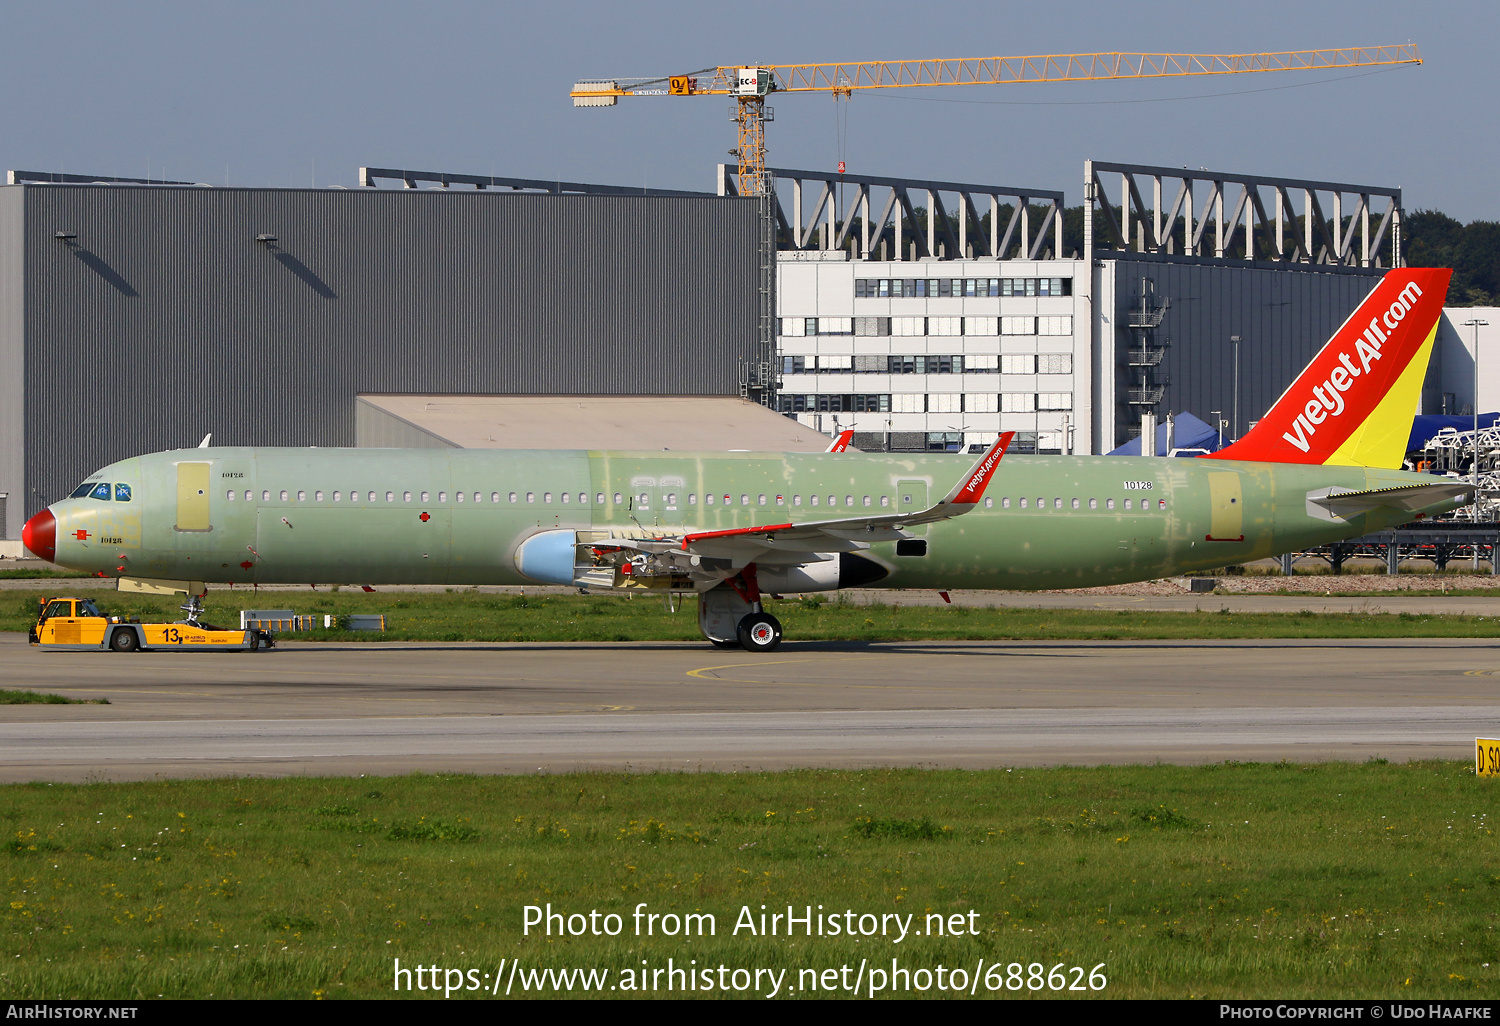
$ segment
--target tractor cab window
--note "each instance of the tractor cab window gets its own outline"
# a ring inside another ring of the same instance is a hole
[[[46,607],[41,616],[42,621],[54,618],[68,618],[72,616],[72,603],[68,600],[53,600]]]
[[[127,502],[131,501],[132,495],[131,487],[127,484],[118,482],[115,486],[115,501],[123,502]]]
[[[77,611],[75,615],[78,617],[103,617],[102,613],[92,600],[83,600],[77,603]]]

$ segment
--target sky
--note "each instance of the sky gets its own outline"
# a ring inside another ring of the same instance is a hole
[[[778,167],[833,171],[841,158],[850,172],[1063,190],[1068,206],[1081,202],[1085,158],[1401,187],[1405,209],[1439,209],[1462,220],[1500,220],[1491,48],[1500,31],[1500,4],[1471,0],[1426,5],[1397,0],[1204,3],[1200,0],[894,3],[882,0],[737,3],[471,2],[172,2],[23,4],[10,0],[0,10],[0,167],[252,186],[354,186],[360,165],[709,191],[735,137],[725,97],[640,97],[604,109],[574,109],[567,94],[576,79],[667,75],[717,65],[1000,56],[1103,51],[1234,53],[1415,42],[1425,58],[1422,67],[1161,80],[967,87],[859,93],[846,102],[815,94],[775,96],[767,163]]]

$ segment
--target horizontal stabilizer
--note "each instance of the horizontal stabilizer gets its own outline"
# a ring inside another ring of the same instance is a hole
[[[1341,519],[1346,519],[1381,507],[1416,512],[1433,505],[1469,498],[1475,490],[1474,484],[1454,481],[1445,481],[1440,483],[1403,486],[1354,491],[1334,488],[1310,492],[1307,497],[1309,513],[1326,520],[1328,514]],[[1324,512],[1320,513],[1313,511],[1315,506]]]

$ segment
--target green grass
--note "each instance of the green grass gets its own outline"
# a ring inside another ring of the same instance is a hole
[[[503,959],[520,959],[522,969],[635,969],[694,959],[706,966],[799,970],[900,962],[909,969],[996,964],[1104,966],[1108,997],[1444,997],[1495,1000],[1500,960],[1495,783],[1456,763],[1385,764],[1255,764],[952,771],[895,770],[720,774],[606,774],[197,781],[0,787],[5,899],[0,908],[0,998],[389,996],[394,961],[492,973]],[[761,906],[877,914],[962,916],[978,935],[871,938],[733,935],[743,907],[758,919]],[[523,906],[551,903],[556,912],[623,916],[620,937],[522,935]],[[642,901],[648,913],[713,913],[714,937],[634,937],[629,916]]]
[[[948,606],[859,605],[815,597],[766,603],[782,622],[788,637],[796,641],[1219,639],[1276,638],[1500,637],[1500,618],[1410,614],[1226,613],[1214,596],[1202,596],[1205,612],[1144,612],[1076,609],[1001,609]],[[288,608],[308,614],[386,613],[388,629],[385,633],[317,630],[287,636],[300,640],[345,641],[701,641],[692,598],[676,614],[667,612],[660,597],[498,595],[459,590],[451,593],[302,593],[255,597],[247,592],[210,592],[205,620],[235,627],[240,607]],[[179,600],[101,592],[95,599],[105,612],[168,621],[180,618]],[[13,594],[0,598],[0,630],[24,631],[35,616],[36,595]]]
[[[22,690],[0,689],[0,705],[43,704],[111,704],[107,699],[84,700],[71,698],[56,694]]]
[[[88,575],[77,572],[63,572],[38,568],[18,568],[16,569],[0,569],[0,580],[11,579],[77,579]]]

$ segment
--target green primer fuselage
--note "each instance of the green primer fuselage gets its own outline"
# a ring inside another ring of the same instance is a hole
[[[970,467],[970,458],[953,455],[562,451],[209,448],[158,453],[113,463],[88,479],[130,485],[128,503],[79,498],[56,502],[58,564],[92,573],[219,583],[528,584],[513,560],[518,544],[543,530],[637,529],[672,535],[923,509],[942,498]],[[925,555],[897,555],[895,542],[879,543],[863,553],[891,570],[879,587],[1029,589],[1091,586],[1149,579],[1252,560],[1367,533],[1411,520],[1413,513],[1386,508],[1338,521],[1309,514],[1307,492],[1332,486],[1356,490],[1433,482],[1435,478],[1397,471],[1191,459],[1009,455],[1003,459],[982,504],[965,515],[909,531],[927,542]],[[1426,511],[1439,512],[1461,504],[1448,500]]]

